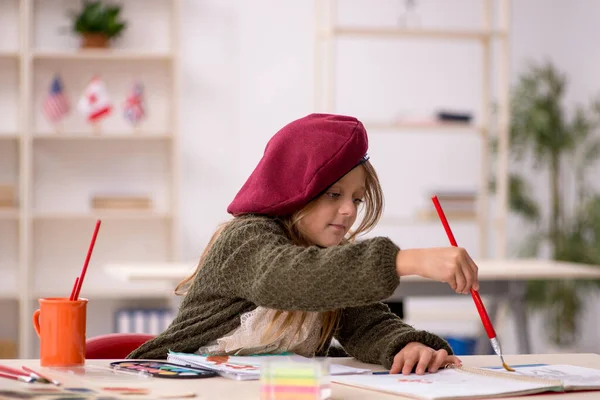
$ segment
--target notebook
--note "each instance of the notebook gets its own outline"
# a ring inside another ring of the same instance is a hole
[[[176,364],[189,367],[202,368],[216,371],[222,376],[233,379],[240,380],[260,380],[260,364],[262,360],[277,358],[303,361],[309,358],[296,355],[275,355],[253,356],[206,356],[195,354],[174,352],[170,351],[167,357],[167,361]],[[362,369],[336,364],[330,362],[330,375],[363,374],[371,374],[371,370],[367,369]]]
[[[344,385],[404,396],[411,398],[425,400],[447,400],[480,399],[525,395],[546,392],[561,392],[583,390],[600,390],[600,370],[568,365],[539,365],[533,366],[515,367],[516,372],[464,366],[444,369],[432,374],[418,375],[414,374],[408,375],[361,375],[332,377],[330,382]]]

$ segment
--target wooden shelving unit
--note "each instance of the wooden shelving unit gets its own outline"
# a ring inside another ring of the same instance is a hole
[[[481,0],[482,13],[481,26],[471,29],[387,26],[364,26],[337,20],[344,3],[333,0],[315,0],[314,110],[324,112],[339,112],[337,101],[338,77],[345,66],[340,60],[340,53],[348,48],[348,42],[360,40],[362,53],[371,46],[378,46],[384,41],[388,45],[394,41],[412,42],[412,50],[424,43],[442,46],[451,45],[460,54],[456,46],[463,45],[477,46],[481,56],[480,79],[477,83],[481,99],[480,107],[474,113],[480,117],[475,124],[403,122],[391,114],[385,121],[363,120],[372,140],[382,135],[388,137],[399,134],[421,135],[423,149],[432,135],[474,135],[480,142],[480,164],[473,167],[479,169],[479,177],[476,185],[477,207],[476,216],[460,215],[456,218],[449,217],[450,222],[474,224],[477,228],[478,245],[477,258],[488,258],[490,253],[488,242],[494,228],[494,257],[503,258],[506,254],[506,222],[508,211],[508,132],[509,110],[508,104],[509,78],[510,0]],[[435,223],[439,225],[439,219],[430,218],[423,215],[423,211],[416,210],[411,217],[386,216],[380,224],[390,226],[410,226]],[[498,183],[493,218],[490,212],[491,195],[489,185],[491,159],[490,138],[493,133],[498,140],[498,155],[495,174]],[[497,82],[495,98],[492,98],[492,82]],[[492,50],[497,44],[497,56],[492,63]],[[402,60],[408,64],[412,60],[407,53]],[[494,7],[498,10],[498,17],[494,23]],[[399,168],[415,168],[404,165],[398,160]],[[344,40],[345,48],[337,44],[340,39]],[[418,79],[427,79],[420,70]],[[361,52],[356,52],[353,57],[361,58]],[[492,107],[495,102],[497,113],[492,113]],[[374,57],[374,53],[369,53],[370,60]],[[412,93],[401,93],[408,97]]]
[[[32,53],[33,60],[68,60],[73,61],[84,60],[100,60],[123,61],[138,61],[142,62],[153,61],[161,61],[170,62],[174,56],[170,52],[136,51],[128,51],[108,49],[105,50],[88,49],[84,50],[70,51],[63,51],[59,50],[55,51],[39,50]]]
[[[341,26],[331,28],[331,33],[337,36],[368,37],[378,38],[385,37],[408,39],[425,39],[448,40],[475,40],[484,41],[489,38],[502,37],[506,37],[506,31],[470,30],[446,30],[424,29],[388,28],[345,27]]]
[[[130,284],[111,277],[101,268],[104,263],[131,261],[175,261],[179,258],[178,213],[179,172],[178,143],[179,54],[180,0],[149,3],[137,0],[121,0],[123,18],[128,21],[128,27],[121,38],[108,49],[80,49],[76,37],[59,31],[70,24],[64,4],[37,0],[9,0],[0,22],[7,21],[15,25],[0,28],[0,32],[17,32],[0,46],[0,105],[12,106],[8,112],[15,120],[0,120],[0,184],[14,184],[18,202],[17,209],[0,208],[0,301],[15,301],[18,306],[18,321],[4,321],[18,329],[18,346],[20,358],[35,358],[39,341],[30,322],[39,297],[66,296],[82,266],[96,220],[101,218],[102,224],[81,295],[94,300],[124,301],[165,298],[171,293],[166,286],[146,282]],[[97,73],[104,81],[114,107],[111,115],[102,122],[99,131],[91,128],[77,109],[77,102],[89,80]],[[58,132],[42,115],[42,104],[55,73],[59,73],[71,104],[71,111]],[[95,210],[91,208],[91,196],[100,193],[123,193],[149,195],[152,199],[152,208],[140,210]],[[137,79],[143,83],[148,115],[137,130],[130,127],[123,117],[123,101]],[[103,321],[105,333],[111,332],[112,320]],[[69,7],[77,10],[80,2],[73,2]]]
[[[43,133],[35,134],[32,138],[35,142],[54,141],[154,141],[168,141],[172,139],[171,135],[158,132],[159,133],[145,133],[142,135],[138,135],[122,132],[123,133],[115,132],[98,135],[91,135],[86,133],[82,134],[72,133],[65,134]]]

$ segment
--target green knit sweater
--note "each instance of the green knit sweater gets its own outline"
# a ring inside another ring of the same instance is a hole
[[[320,312],[341,309],[341,319],[334,336],[348,354],[363,362],[380,364],[389,369],[396,354],[409,342],[420,342],[435,349],[445,348],[452,355],[452,349],[443,339],[429,332],[414,329],[390,311],[381,301],[391,296],[399,283],[395,263],[398,247],[388,238],[378,237],[327,248],[298,246],[291,242],[278,222],[273,218],[254,216],[236,217],[222,232],[213,244],[181,305],[177,316],[165,331],[129,354],[127,358],[142,359],[165,359],[169,350],[193,353],[200,347],[224,336],[240,326],[240,316],[260,306],[272,309],[310,311]],[[331,337],[329,337],[325,349],[329,349]],[[327,355],[326,351],[315,355]]]

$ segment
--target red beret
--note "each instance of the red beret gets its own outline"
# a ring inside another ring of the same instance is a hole
[[[362,123],[353,117],[328,114],[310,114],[286,125],[269,140],[262,158],[250,176],[227,209],[228,213],[235,215],[250,213],[275,216],[287,215],[297,211],[367,158],[368,140],[366,131]]]

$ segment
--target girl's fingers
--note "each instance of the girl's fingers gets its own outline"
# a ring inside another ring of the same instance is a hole
[[[436,351],[430,362],[428,369],[429,372],[432,373],[436,372],[442,365],[446,363],[446,358],[447,360],[448,355],[447,351],[443,349]]]
[[[472,287],[474,283],[475,277],[471,266],[466,257],[465,258],[464,260],[461,264],[461,271],[465,277],[465,286],[462,293],[468,293],[468,292]]]
[[[454,356],[450,356],[446,357],[445,363],[451,363],[457,366],[461,366],[462,364],[462,362],[458,357]]]
[[[473,272],[474,280],[473,285],[473,289],[475,290],[479,290],[478,273],[478,268],[477,266],[470,256],[467,256],[469,264]]]
[[[405,357],[404,364],[402,367],[402,374],[407,375],[411,374],[412,371],[415,365],[418,360],[418,353],[414,354],[415,353],[408,355]]]
[[[458,293],[463,293],[466,285],[466,281],[465,277],[461,268],[459,267],[456,271],[455,273],[456,285],[455,291]]]
[[[403,353],[398,353],[394,358],[394,360],[389,372],[391,374],[398,374],[401,370],[404,362],[404,358],[402,354]]]
[[[435,352],[429,349],[425,349],[425,350],[420,352],[420,355],[419,360],[417,364],[416,371],[415,371],[417,375],[423,375],[425,372]]]

